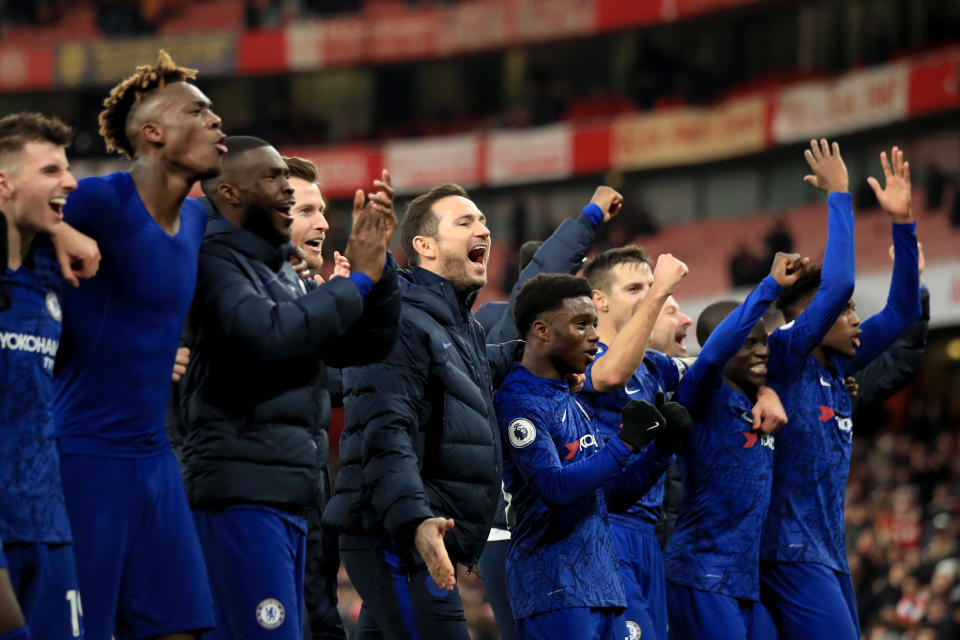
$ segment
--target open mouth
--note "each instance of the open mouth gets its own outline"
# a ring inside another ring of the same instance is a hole
[[[225,139],[225,136],[221,136],[214,145],[215,148],[221,156],[226,154],[228,151],[227,146],[223,143]]]
[[[683,342],[686,338],[687,334],[685,330],[680,332],[675,335],[675,343],[677,348],[685,352],[686,348],[684,347]]]
[[[859,335],[860,335],[858,332],[858,334],[851,339],[851,340],[853,344],[856,348],[860,348],[861,342]]]
[[[592,358],[598,353],[599,349],[596,345],[584,351]]]
[[[281,202],[275,205],[275,210],[283,216],[292,220],[292,216],[290,213],[290,211],[294,205],[295,201],[290,201]]]
[[[468,259],[477,266],[481,268],[485,268],[485,265],[488,248],[486,245],[476,245],[468,251]]]
[[[322,249],[323,237],[319,237],[308,240],[304,243],[305,248],[317,254],[320,254]]]
[[[66,203],[66,198],[53,198],[48,202],[51,208],[59,219],[63,219],[63,215],[62,211],[63,207]]]
[[[760,362],[762,363],[757,363],[750,367],[749,371],[755,375],[762,376],[767,376],[767,366],[766,362]]]

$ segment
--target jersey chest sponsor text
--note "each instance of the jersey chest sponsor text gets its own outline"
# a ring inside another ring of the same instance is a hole
[[[49,371],[53,370],[54,359],[58,349],[59,341],[55,339],[37,335],[11,332],[0,332],[0,350],[41,354],[44,358],[44,368]]]
[[[818,405],[819,413],[818,420],[822,423],[828,422],[835,418],[837,428],[840,433],[852,440],[853,423],[851,418],[839,415],[830,407],[823,405]]]
[[[596,438],[591,432],[574,441],[563,445],[563,449],[559,452],[563,455],[563,460],[570,460],[579,452],[589,449],[599,449],[599,445]]]

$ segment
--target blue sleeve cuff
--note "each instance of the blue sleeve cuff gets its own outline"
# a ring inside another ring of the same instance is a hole
[[[581,213],[589,219],[595,229],[599,227],[602,224],[604,216],[603,212],[597,203],[590,203],[583,208]]]
[[[775,300],[782,291],[782,287],[772,275],[768,274],[761,282],[759,287],[761,295],[760,300]]]
[[[847,210],[852,210],[852,194],[848,192],[832,192],[828,194],[828,203],[829,203]]]
[[[349,277],[349,278],[357,287],[362,297],[365,297],[371,290],[374,284],[371,278],[365,274],[360,272],[352,272]]]

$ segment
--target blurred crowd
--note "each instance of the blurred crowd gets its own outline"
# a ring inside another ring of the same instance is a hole
[[[866,640],[946,640],[960,637],[960,512],[960,428],[941,410],[942,404],[914,399],[901,419],[887,420],[885,427],[873,431],[870,418],[855,424],[865,427],[855,439],[846,501],[847,545],[853,581],[856,589],[861,626]]]

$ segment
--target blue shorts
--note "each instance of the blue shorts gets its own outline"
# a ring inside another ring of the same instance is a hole
[[[857,610],[852,582],[849,575],[837,572],[824,565],[813,563],[779,563],[772,562],[760,564],[761,600],[775,623],[779,637],[783,640],[859,640],[860,636]]]
[[[71,524],[83,603],[86,637],[91,640],[109,640],[112,634],[119,640],[146,638],[173,633],[213,628],[213,602],[199,541],[187,503],[176,458],[170,450],[150,457],[120,458],[75,454],[61,455],[61,471],[66,504]]]
[[[629,633],[627,637],[631,640],[638,638],[645,640],[666,640],[668,622],[664,570],[661,550],[652,525],[640,522],[626,522],[619,516],[610,517],[610,529],[619,559],[620,572],[625,591],[627,606],[624,616]]]
[[[84,637],[84,621],[72,544],[7,543],[4,548],[11,582],[25,620],[34,637],[55,640],[71,640]]]
[[[582,639],[601,640],[621,640],[627,637],[623,615],[618,613],[616,609],[576,607],[556,610],[517,620],[517,639],[522,640],[578,640]]]
[[[306,521],[302,518],[272,508],[253,505],[238,505],[217,510],[195,509],[193,514],[209,572],[216,613],[216,629],[204,636],[209,640],[242,638],[246,639],[303,640],[303,596],[306,549]]]
[[[8,566],[4,552],[3,546],[4,545],[0,544],[0,569],[7,569]]]
[[[670,628],[669,633],[671,640],[775,640],[775,633],[772,638],[768,615],[760,602],[739,599],[719,593],[706,591],[673,583],[668,581],[666,588]]]

